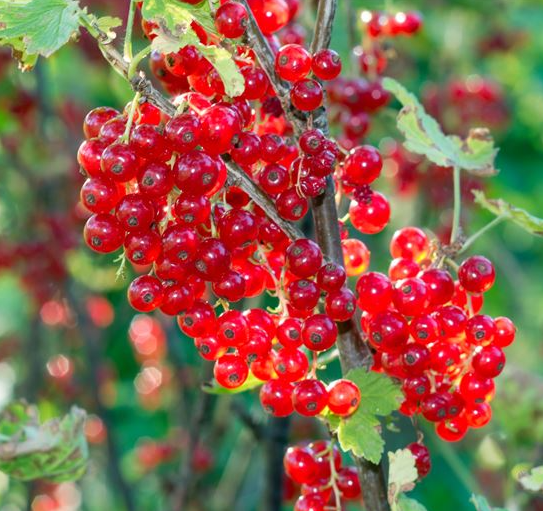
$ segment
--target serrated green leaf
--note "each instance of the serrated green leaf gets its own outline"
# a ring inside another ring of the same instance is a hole
[[[413,499],[409,498],[402,494],[399,498],[394,511],[427,511],[425,506],[419,502]]]
[[[231,97],[237,97],[243,93],[245,88],[245,84],[243,76],[240,72],[231,55],[226,49],[216,46],[210,46],[198,45],[199,49],[210,62],[217,71],[223,82],[226,94]]]
[[[53,482],[60,482],[78,479],[85,471],[88,458],[88,450],[84,432],[85,412],[74,406],[68,414],[60,419],[53,419],[40,424],[37,408],[22,402],[15,402],[7,407],[0,416],[0,470],[14,478],[25,481],[36,479],[47,479]]]
[[[386,416],[398,409],[403,399],[400,387],[384,374],[369,372],[363,369],[356,369],[349,372],[345,377],[355,383],[360,390],[361,396],[360,404],[356,412],[350,417],[337,421],[334,416],[328,416],[331,429],[335,431],[343,451],[352,451],[354,455],[365,458],[374,463],[379,463],[384,449],[384,441],[381,436],[381,426],[378,416]]]
[[[474,201],[497,216],[501,216],[510,220],[528,232],[534,235],[543,236],[543,219],[533,216],[524,209],[518,208],[507,202],[502,199],[488,199],[482,191],[473,189]]]
[[[397,450],[397,451],[388,453],[389,463],[388,493],[389,503],[394,507],[399,499],[400,494],[412,490],[418,477],[417,469],[415,463],[415,458],[410,450],[406,448]]]
[[[186,3],[182,3],[177,0],[144,0],[142,8],[142,15],[144,19],[156,22],[162,21],[172,33],[176,33],[179,26],[194,21],[198,22],[207,32],[214,34],[216,30],[208,2],[205,0],[196,5]]]
[[[123,22],[121,18],[109,16],[104,16],[96,19],[95,23],[97,28],[101,30],[102,32],[106,33],[109,39],[115,39],[116,35],[113,29],[122,26]]]
[[[250,373],[246,381],[240,386],[236,388],[232,389],[228,389],[221,386],[214,380],[208,383],[202,384],[202,390],[207,393],[212,394],[220,395],[229,394],[237,394],[245,392],[257,388],[265,383],[261,380],[260,380]]]
[[[225,92],[228,96],[233,97],[240,96],[243,92],[245,87],[243,75],[240,72],[229,51],[222,47],[202,44],[190,24],[184,21],[179,21],[175,26],[174,32],[167,24],[160,20],[158,27],[154,31],[156,36],[152,42],[153,49],[166,54],[176,52],[183,47],[188,45],[192,45],[197,47],[204,57],[206,57],[216,70],[224,84]]]
[[[25,67],[32,67],[35,63],[38,56],[48,57],[69,41],[79,28],[81,11],[78,2],[74,0],[31,0],[27,2],[15,2],[11,0],[0,0],[0,44],[12,47],[15,55]]]
[[[479,176],[491,176],[499,172],[493,167],[497,151],[488,130],[484,128],[479,128],[471,130],[466,140],[456,136],[448,136],[444,134],[437,121],[427,113],[416,97],[396,81],[386,77],[383,81],[383,87],[394,95],[399,100],[403,107],[397,116],[397,125],[399,130],[405,137],[404,147],[414,153],[423,155],[436,164],[443,167],[457,167]]]
[[[477,511],[508,511],[504,508],[491,507],[487,500],[484,496],[478,495],[472,495],[470,500],[475,507]]]
[[[543,492],[543,466],[533,467],[528,473],[523,473],[518,476],[518,480],[522,487],[527,490],[535,492]]]

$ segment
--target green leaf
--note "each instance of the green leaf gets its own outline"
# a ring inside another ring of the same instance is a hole
[[[487,500],[484,496],[478,495],[472,495],[470,500],[474,505],[477,511],[508,511],[504,508],[491,507]]]
[[[517,479],[524,489],[535,492],[543,492],[543,466],[533,467],[528,473],[521,473]]]
[[[240,72],[231,55],[226,49],[216,46],[210,46],[198,45],[199,49],[210,62],[217,71],[223,82],[226,94],[231,97],[235,97],[240,95],[244,92],[245,84],[243,76]]]
[[[395,507],[394,511],[427,511],[425,507],[417,501],[409,498],[402,494],[401,494]]]
[[[123,25],[123,20],[117,17],[107,16],[103,16],[95,20],[96,27],[102,31],[102,32],[106,33],[110,40],[115,39],[116,35],[113,29],[119,27]]]
[[[478,190],[473,190],[474,200],[479,205],[488,210],[497,216],[501,216],[510,220],[528,232],[534,235],[543,236],[543,219],[533,216],[524,209],[518,208],[507,202],[502,199],[488,199],[482,191]]]
[[[400,494],[411,490],[415,487],[415,483],[418,478],[418,474],[415,462],[415,458],[410,450],[406,448],[397,450],[397,451],[388,453],[389,463],[388,494],[389,502],[393,508],[396,506]]]
[[[32,0],[23,2],[10,0],[0,0],[0,45],[12,46],[14,54],[25,68],[33,67],[39,55],[48,57],[69,41],[79,28],[81,11],[78,2],[74,0]]]
[[[22,402],[15,402],[8,406],[0,416],[0,469],[12,478],[27,481],[37,479],[47,479],[53,482],[76,480],[85,473],[88,457],[88,449],[84,432],[86,413],[77,407],[72,407],[70,413],[63,417],[40,423],[37,408]]]
[[[208,383],[204,383],[202,386],[202,390],[207,393],[212,394],[220,395],[229,394],[237,394],[248,391],[263,385],[264,381],[260,380],[250,373],[246,381],[240,386],[236,388],[232,389],[228,389],[221,386],[214,380]]]
[[[383,87],[394,95],[399,100],[403,107],[398,114],[397,121],[398,130],[405,136],[404,146],[411,152],[425,156],[434,163],[443,167],[457,167],[479,176],[491,176],[497,174],[494,163],[497,152],[492,139],[488,130],[484,128],[472,129],[466,139],[450,135],[445,135],[436,120],[428,114],[416,97],[396,81],[387,77],[383,81]]]
[[[186,3],[182,3],[177,0],[144,0],[142,8],[142,15],[144,19],[156,22],[162,22],[171,32],[175,34],[179,28],[194,21],[198,22],[207,32],[215,34],[216,30],[213,18],[211,14],[209,3],[205,0],[196,5]]]
[[[332,430],[336,432],[343,451],[351,451],[354,455],[365,458],[374,463],[379,463],[384,449],[384,441],[381,436],[381,426],[378,416],[386,416],[398,409],[403,399],[402,393],[398,385],[385,375],[379,373],[369,372],[361,368],[350,371],[345,377],[357,385],[361,393],[361,400],[358,409],[352,416],[339,420],[333,415],[328,416],[329,424]]]
[[[177,22],[173,32],[171,28],[161,21],[158,27],[153,31],[156,35],[152,42],[153,49],[165,54],[177,52],[181,48],[188,45],[196,46],[202,54],[206,57],[216,70],[223,82],[226,94],[231,97],[236,97],[243,93],[245,86],[243,75],[240,72],[229,51],[222,47],[202,44],[190,24],[185,20]]]

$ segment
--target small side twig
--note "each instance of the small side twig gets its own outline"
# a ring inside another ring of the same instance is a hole
[[[216,396],[201,391],[192,411],[189,429],[189,436],[187,448],[180,465],[175,487],[171,499],[171,507],[172,511],[184,511],[192,489],[194,472],[192,468],[193,458],[201,438],[204,426],[212,412]],[[207,363],[204,367],[204,373],[202,377],[202,381],[206,381],[212,378],[213,365]]]

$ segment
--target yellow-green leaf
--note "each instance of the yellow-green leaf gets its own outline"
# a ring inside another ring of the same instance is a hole
[[[473,190],[474,201],[481,206],[496,215],[510,220],[528,232],[534,235],[543,236],[543,219],[537,217],[520,208],[516,207],[502,199],[489,199],[481,190]]]
[[[451,135],[445,135],[436,120],[427,113],[422,105],[414,95],[406,90],[401,84],[390,78],[384,78],[383,87],[394,95],[399,100],[403,107],[398,114],[397,121],[398,130],[405,136],[404,146],[411,152],[423,155],[436,164],[443,167],[457,167],[479,176],[492,176],[498,172],[494,165],[497,150],[488,130],[484,128],[472,129],[466,139]]]

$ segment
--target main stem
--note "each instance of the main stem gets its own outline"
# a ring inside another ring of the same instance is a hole
[[[450,242],[452,244],[456,241],[459,235],[460,229],[461,207],[461,169],[456,165],[453,170],[453,190],[454,198],[453,221]]]

